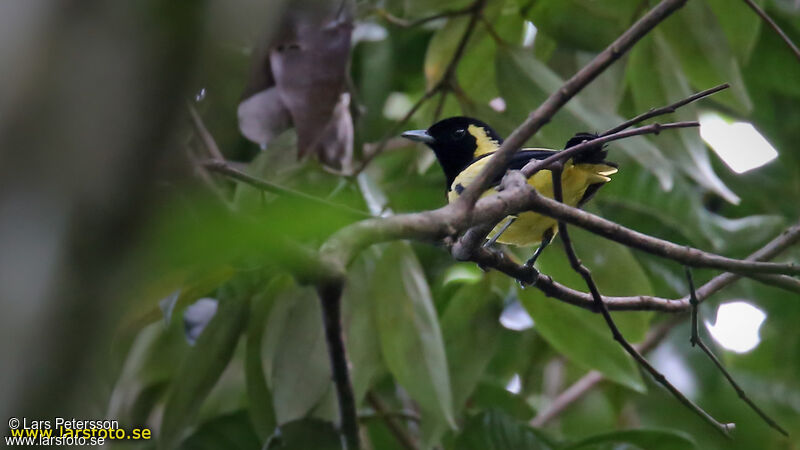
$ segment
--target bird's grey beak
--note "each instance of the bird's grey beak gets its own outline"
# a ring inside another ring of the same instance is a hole
[[[402,133],[401,135],[402,137],[413,141],[422,142],[426,144],[431,144],[435,142],[435,140],[432,136],[428,134],[426,130],[410,130]]]

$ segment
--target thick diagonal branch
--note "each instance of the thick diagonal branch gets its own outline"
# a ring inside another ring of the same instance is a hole
[[[503,143],[492,159],[464,192],[458,203],[462,209],[470,210],[493,179],[501,175],[509,163],[513,154],[521,148],[523,144],[551,119],[556,112],[568,101],[631,48],[637,42],[666,18],[685,4],[687,0],[662,0],[659,4],[638,20],[625,32],[572,77],[558,90],[550,95]]]

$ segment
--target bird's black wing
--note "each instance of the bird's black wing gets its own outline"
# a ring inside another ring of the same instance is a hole
[[[513,170],[521,170],[526,164],[532,160],[542,160],[548,158],[559,151],[553,150],[544,150],[540,149],[532,150],[524,150],[524,149],[515,153],[512,157],[512,159],[507,167],[506,171]],[[500,184],[505,173],[504,173],[492,180],[492,186],[496,186]]]

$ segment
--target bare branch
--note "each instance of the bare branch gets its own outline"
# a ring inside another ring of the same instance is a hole
[[[540,412],[532,421],[532,426],[542,426],[557,416],[570,405],[580,399],[604,378],[599,372],[592,371],[577,381],[563,392],[545,409]],[[683,298],[673,300],[653,298],[657,303],[675,306],[675,310],[681,313],[662,323],[646,337],[644,341],[635,347],[642,353],[646,353],[657,346],[674,326],[684,320],[691,307],[688,296]],[[774,258],[800,240],[800,222],[785,231],[761,248],[750,255],[746,260],[766,260]],[[714,278],[694,291],[699,303],[742,277],[732,273],[725,273]],[[650,306],[647,302],[651,298],[635,297],[609,297],[603,296],[603,302],[611,309],[652,309],[638,306]],[[593,300],[589,294],[577,293],[585,297],[578,302],[569,302],[588,309],[589,305]],[[541,274],[536,286],[541,288]],[[548,295],[564,300],[558,295]],[[511,276],[515,275],[497,268]]]
[[[521,170],[526,177],[530,177],[537,172],[555,163],[566,160],[588,149],[613,141],[635,136],[649,134],[657,134],[666,129],[673,129],[698,127],[700,122],[694,121],[681,122],[662,124],[655,123],[650,125],[645,126],[602,136],[595,139],[585,141],[580,144],[571,147],[542,160],[533,160],[527,163]]]
[[[492,159],[464,192],[457,203],[461,209],[471,210],[480,196],[493,180],[507,168],[513,154],[520,149],[526,140],[532,136],[569,100],[624,54],[637,42],[666,18],[685,4],[687,0],[662,0],[659,4],[642,17],[604,50],[566,82],[560,89],[550,95],[503,143]]]
[[[639,115],[601,134],[600,136],[605,136],[617,133],[651,118],[675,112],[679,108],[688,104],[716,93],[730,87],[728,83],[723,84],[697,93],[693,95],[667,106],[652,109],[645,113]]]
[[[317,289],[322,308],[323,321],[332,371],[332,375],[337,395],[341,427],[348,450],[360,450],[360,440],[356,404],[349,372],[341,320],[341,296],[343,288],[343,280],[330,280],[319,285]]]
[[[767,13],[754,2],[751,0],[743,0],[754,12],[760,16],[763,21],[767,23],[770,28],[782,39],[798,59],[800,61],[800,48],[797,47],[789,37],[774,21]]]
[[[530,210],[547,215],[570,224],[578,226],[598,235],[630,247],[694,267],[712,268],[737,273],[749,277],[754,273],[763,274],[787,274],[796,275],[800,274],[800,265],[793,263],[786,264],[765,262],[745,261],[725,257],[686,246],[679,245],[634,231],[616,223],[576,208],[573,208],[531,191]]]
[[[214,138],[208,130],[196,109],[189,103],[187,106],[195,130],[212,158],[216,160],[225,160],[224,156],[220,150]]]
[[[558,221],[558,227],[560,236],[566,254],[574,271],[583,278],[593,298],[596,307],[603,317],[612,333],[613,337],[634,360],[643,368],[658,382],[663,386],[679,401],[702,418],[720,432],[727,437],[736,425],[732,424],[724,424],[719,422],[704,410],[689,399],[669,382],[664,375],[656,369],[626,340],[617,327],[606,306],[588,268],[581,263],[572,245],[567,225],[564,221]],[[552,169],[553,188],[554,196],[557,202],[562,202],[563,198],[561,182],[561,169]]]
[[[724,367],[708,346],[703,342],[699,335],[698,322],[698,309],[699,301],[696,296],[692,274],[690,269],[686,267],[685,272],[689,289],[690,302],[691,306],[691,337],[690,341],[693,346],[698,346],[712,361],[717,367],[737,393],[738,396],[749,406],[771,427],[788,437],[788,432],[778,424],[762,410],[752,401]]]

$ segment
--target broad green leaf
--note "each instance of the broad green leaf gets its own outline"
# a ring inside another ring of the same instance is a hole
[[[217,417],[201,424],[194,433],[187,438],[180,446],[180,450],[214,450],[218,449],[235,450],[261,450],[261,442],[252,425],[247,413],[243,410]]]
[[[374,300],[370,294],[368,280],[373,279],[376,252],[368,250],[363,253],[350,269],[348,273],[348,279],[342,297],[343,321],[344,325],[347,351],[351,369],[351,378],[357,404],[361,402],[375,378],[386,370],[381,357],[380,341],[374,338],[379,335],[376,321]]]
[[[495,45],[482,25],[474,28],[465,49],[457,71],[459,78],[465,74],[468,83],[464,86],[469,94],[479,95],[485,100],[492,99],[492,91],[496,92],[493,74],[481,71],[491,59],[494,52]],[[444,76],[447,68],[451,62],[470,22],[470,15],[463,15],[448,20],[444,27],[438,30],[431,39],[425,56],[424,69],[427,89],[432,89]],[[498,0],[489,3],[482,14],[491,22],[501,11],[504,1]],[[481,91],[488,89],[488,94]]]
[[[708,88],[726,82],[732,84],[730,89],[715,96],[715,100],[741,113],[748,113],[753,106],[745,86],[738,61],[733,53],[720,25],[707,3],[708,2],[689,2],[661,24],[657,30],[657,34],[663,34],[680,63],[675,68],[682,68],[692,87],[699,90]]]
[[[731,48],[734,52],[740,64],[746,64],[756,44],[763,21],[743,2],[733,2],[726,0],[705,0],[713,12]],[[763,7],[765,0],[754,0],[755,3]]]
[[[277,424],[276,420],[272,394],[268,386],[262,363],[262,346],[264,330],[271,311],[280,293],[291,288],[293,284],[290,277],[284,275],[277,277],[260,293],[254,297],[246,335],[245,371],[247,393],[248,409],[253,424],[260,438],[264,440],[270,435]]]
[[[636,0],[606,0],[602,1],[588,0],[540,0],[535,2],[533,7],[528,10],[527,17],[540,29],[557,40],[562,45],[584,50],[599,51],[603,49],[626,30],[628,26],[634,18],[634,14],[640,2]]]
[[[462,406],[477,384],[495,352],[501,326],[499,320],[503,305],[503,297],[493,290],[490,276],[486,276],[478,284],[462,286],[455,294],[443,315],[441,324],[449,366],[454,405],[458,411]]]
[[[494,410],[489,410],[472,417],[466,423],[461,434],[456,441],[455,449],[462,450],[545,450],[553,448],[524,422],[518,420],[502,412]]]
[[[489,276],[484,276],[482,280],[476,284],[467,284],[458,289],[448,305],[441,322],[448,362],[453,399],[456,412],[460,410],[484,373],[496,350],[499,334],[502,330],[498,320],[502,310],[502,296],[494,290]],[[442,424],[424,423],[423,428],[423,439],[425,443],[436,441],[447,428]]]
[[[520,120],[524,118],[553,92],[557,91],[563,84],[563,80],[554,72],[544,64],[536,59],[530,51],[525,49],[501,49],[497,51],[496,70],[501,93],[506,102],[509,115]],[[590,108],[578,98],[574,98],[544,127],[535,136],[536,142],[552,148],[563,148],[564,143],[577,132],[609,129],[625,120],[614,114],[596,111]],[[614,142],[611,146],[622,149],[625,154],[638,162],[643,167],[656,175],[664,188],[669,189],[672,185],[672,171],[670,163],[662,155],[647,139],[640,137]],[[612,152],[610,159],[615,159]]]
[[[535,322],[535,329],[559,352],[581,367],[598,370],[611,380],[637,391],[642,392],[646,390],[637,365],[614,339],[605,322],[600,315],[544,296],[538,290],[530,289],[518,289],[519,298]],[[577,286],[579,282],[562,252],[557,252],[555,247],[543,254],[539,266],[541,271],[550,275],[556,280],[586,291],[586,286]],[[604,281],[599,277],[594,277],[597,282],[607,287],[616,281],[621,281],[618,275]],[[630,269],[635,274],[640,268],[629,261],[629,265],[624,269],[620,268],[616,274],[625,273]],[[627,331],[638,328],[639,333],[643,333],[643,327],[629,326],[622,327]],[[591,254],[582,254],[577,250],[581,258],[588,259],[595,257]],[[615,261],[610,258],[606,264],[610,267],[614,267]],[[581,233],[575,233],[573,228],[573,234],[577,237]],[[598,286],[602,294],[602,287]]]
[[[479,383],[472,395],[471,400],[474,406],[482,410],[495,409],[500,410],[509,415],[522,421],[528,421],[534,417],[535,412],[531,405],[520,395],[516,395],[510,392],[501,384],[487,381]]]
[[[196,344],[182,361],[173,381],[166,401],[159,439],[159,448],[173,448],[181,438],[186,427],[190,424],[203,401],[214,386],[229,362],[241,334],[245,328],[249,306],[249,295],[236,295],[221,300],[217,313],[197,340]]]
[[[442,284],[447,285],[453,283],[475,284],[481,281],[484,275],[480,269],[474,263],[455,263],[446,270]]]
[[[457,49],[459,43],[467,29],[469,21],[469,17],[458,17],[447,21],[446,25],[435,33],[430,42],[426,53],[424,65],[424,71],[427,89],[431,89],[441,80]],[[474,43],[480,41],[481,36],[477,36],[476,30],[474,30],[467,45],[466,51],[470,51]]]
[[[590,270],[601,294],[615,296],[653,295],[654,291],[649,278],[637,259],[633,255],[630,249],[617,243],[596,236],[576,227],[571,227],[570,232],[576,252]],[[585,282],[571,267],[562,249],[556,245],[544,253],[540,259],[538,266],[541,271],[554,277],[558,282],[576,290],[588,292]],[[638,342],[645,338],[653,312],[641,312],[627,311],[625,312],[612,312],[615,323],[629,342]],[[601,329],[608,329],[598,313],[591,316]],[[622,272],[625,277],[619,277]]]
[[[332,423],[316,419],[304,419],[295,421],[282,425],[277,433],[271,437],[264,447],[265,450],[343,450],[341,437]]]
[[[601,434],[584,439],[579,442],[569,446],[564,450],[583,450],[612,448],[609,444],[628,444],[632,446],[636,449],[647,450],[673,450],[677,449],[686,450],[697,449],[697,445],[692,438],[688,435],[679,431],[669,430],[637,429],[635,430],[624,430]],[[624,448],[632,448],[628,446]]]
[[[648,276],[630,249],[622,245],[591,234],[573,226],[570,231],[575,250],[583,262],[591,271],[596,284],[602,294],[614,296],[654,295],[654,291]],[[577,290],[588,291],[583,279],[572,270],[562,250],[557,247],[552,249],[542,261],[541,268],[546,273],[558,274],[558,280]],[[612,314],[620,330],[630,342],[638,342],[645,338],[653,312],[628,312],[613,312]],[[600,315],[595,315],[598,320]]]
[[[453,404],[449,374],[442,335],[428,284],[418,260],[408,244],[399,242],[387,245],[378,262],[370,285],[370,295],[375,307],[383,358],[387,366],[399,384],[403,386],[420,406],[425,416],[454,426]]]
[[[325,394],[332,388],[330,366],[319,301],[314,288],[296,286],[281,295],[277,301],[284,304],[276,304],[267,325],[264,346],[265,357],[272,353],[270,384],[273,393],[275,410],[278,423],[282,424],[305,417],[323,402]],[[275,334],[269,332],[271,326],[280,327]]]
[[[479,24],[480,30],[478,40],[468,48],[458,65],[457,72],[457,78],[458,84],[465,94],[474,102],[488,105],[489,101],[500,95],[496,82],[494,59],[499,45],[492,36],[485,30],[485,25]],[[523,18],[514,10],[500,10],[503,2],[498,2],[485,16],[487,21],[491,23],[499,38],[511,45],[518,45],[522,43],[523,33]]]
[[[535,321],[537,331],[557,350],[576,364],[589,370],[595,369],[603,373],[609,379],[639,392],[644,392],[646,388],[635,363],[619,345],[612,339],[610,331],[597,321],[597,317],[590,312],[559,302],[529,289],[518,292],[520,299]]]
[[[406,12],[409,17],[424,17],[430,14],[441,12],[447,10],[455,10],[463,8],[469,5],[474,0],[404,0],[405,8]]]
[[[655,37],[645,37],[631,53],[627,76],[636,108],[643,111],[672,103],[693,93],[670,47],[656,30]],[[708,152],[696,129],[682,129],[671,132],[661,133],[656,142],[671,159],[678,169],[684,172],[699,184],[707,189],[715,192],[733,204],[738,203],[739,199],[719,178],[714,172],[709,157]],[[697,120],[696,106],[689,104],[672,113],[673,120]],[[701,87],[705,89],[715,85],[710,83]]]

